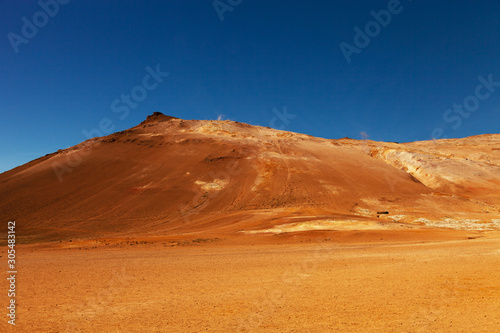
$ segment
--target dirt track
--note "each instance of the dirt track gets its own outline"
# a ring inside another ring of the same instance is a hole
[[[19,246],[18,316],[16,328],[18,332],[228,332],[236,331],[285,332],[495,332],[500,330],[500,235],[491,233],[457,234],[457,240],[399,242],[365,238],[371,242],[341,242],[335,233],[311,233],[298,238],[252,237],[231,240],[149,243],[91,248],[91,243],[80,243],[71,248],[60,248],[71,244],[55,244],[42,248],[30,245]],[[0,326],[7,326],[5,319]]]

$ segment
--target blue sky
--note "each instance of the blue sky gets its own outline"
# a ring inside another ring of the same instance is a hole
[[[85,140],[84,131],[106,134],[108,130],[119,131],[134,126],[155,111],[186,119],[229,119],[256,125],[270,126],[327,138],[347,137],[400,142],[430,139],[434,137],[457,137],[500,132],[500,62],[500,0],[386,1],[256,1],[244,0],[196,1],[106,1],[48,0],[36,1],[0,0],[0,172]],[[468,110],[456,111],[452,106],[468,102]],[[356,51],[345,56],[341,43]]]

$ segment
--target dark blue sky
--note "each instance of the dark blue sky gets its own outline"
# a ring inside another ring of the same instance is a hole
[[[76,144],[86,139],[83,132],[98,129],[118,131],[134,126],[155,111],[186,119],[230,119],[257,125],[270,126],[327,138],[349,137],[402,142],[429,139],[435,137],[457,137],[500,132],[500,77],[500,0],[488,0],[396,1],[281,1],[219,0],[217,12],[212,1],[61,1],[57,13],[53,0],[42,0],[52,16],[45,14],[37,1],[0,0],[0,111],[0,173],[38,157]],[[348,62],[340,46],[343,41],[352,50],[359,45]],[[383,27],[370,13],[382,11]],[[356,36],[355,26],[372,36]],[[156,81],[150,73],[158,67],[161,72]],[[465,110],[452,106],[469,103]],[[290,116],[282,121],[284,107]]]

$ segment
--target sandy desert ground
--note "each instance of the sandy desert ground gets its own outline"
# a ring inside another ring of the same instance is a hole
[[[428,230],[424,232],[403,232],[383,231],[345,232],[319,231],[278,236],[247,236],[243,239],[154,239],[146,240],[114,239],[19,246],[18,317],[15,330],[3,320],[1,331],[37,332],[357,332],[499,332],[500,325],[500,232]]]

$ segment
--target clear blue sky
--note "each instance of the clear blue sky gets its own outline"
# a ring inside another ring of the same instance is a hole
[[[401,142],[430,139],[434,130],[440,128],[439,136],[456,137],[500,132],[500,86],[479,87],[480,99],[475,96],[480,77],[500,83],[500,0],[449,0],[431,1],[418,0],[384,1],[296,1],[220,0],[218,13],[212,1],[61,1],[57,13],[52,1],[42,0],[53,17],[44,13],[38,1],[0,0],[0,172],[85,140],[84,130],[98,129],[102,119],[109,118],[108,125],[117,131],[134,126],[155,111],[186,119],[230,119],[257,125],[270,126],[327,138],[349,137]],[[357,52],[350,54],[349,64],[339,44],[356,46],[354,27],[365,30],[367,23],[371,35],[369,44],[359,36]],[[392,16],[389,23],[382,13],[383,26],[369,13],[385,10]],[[156,70],[157,63],[161,71],[170,73],[156,82],[146,69]],[[453,105],[465,102],[473,112],[453,111]],[[280,121],[273,109],[282,114],[284,109],[296,117]],[[136,100],[120,100],[133,92]],[[35,22],[36,36],[30,27]]]

